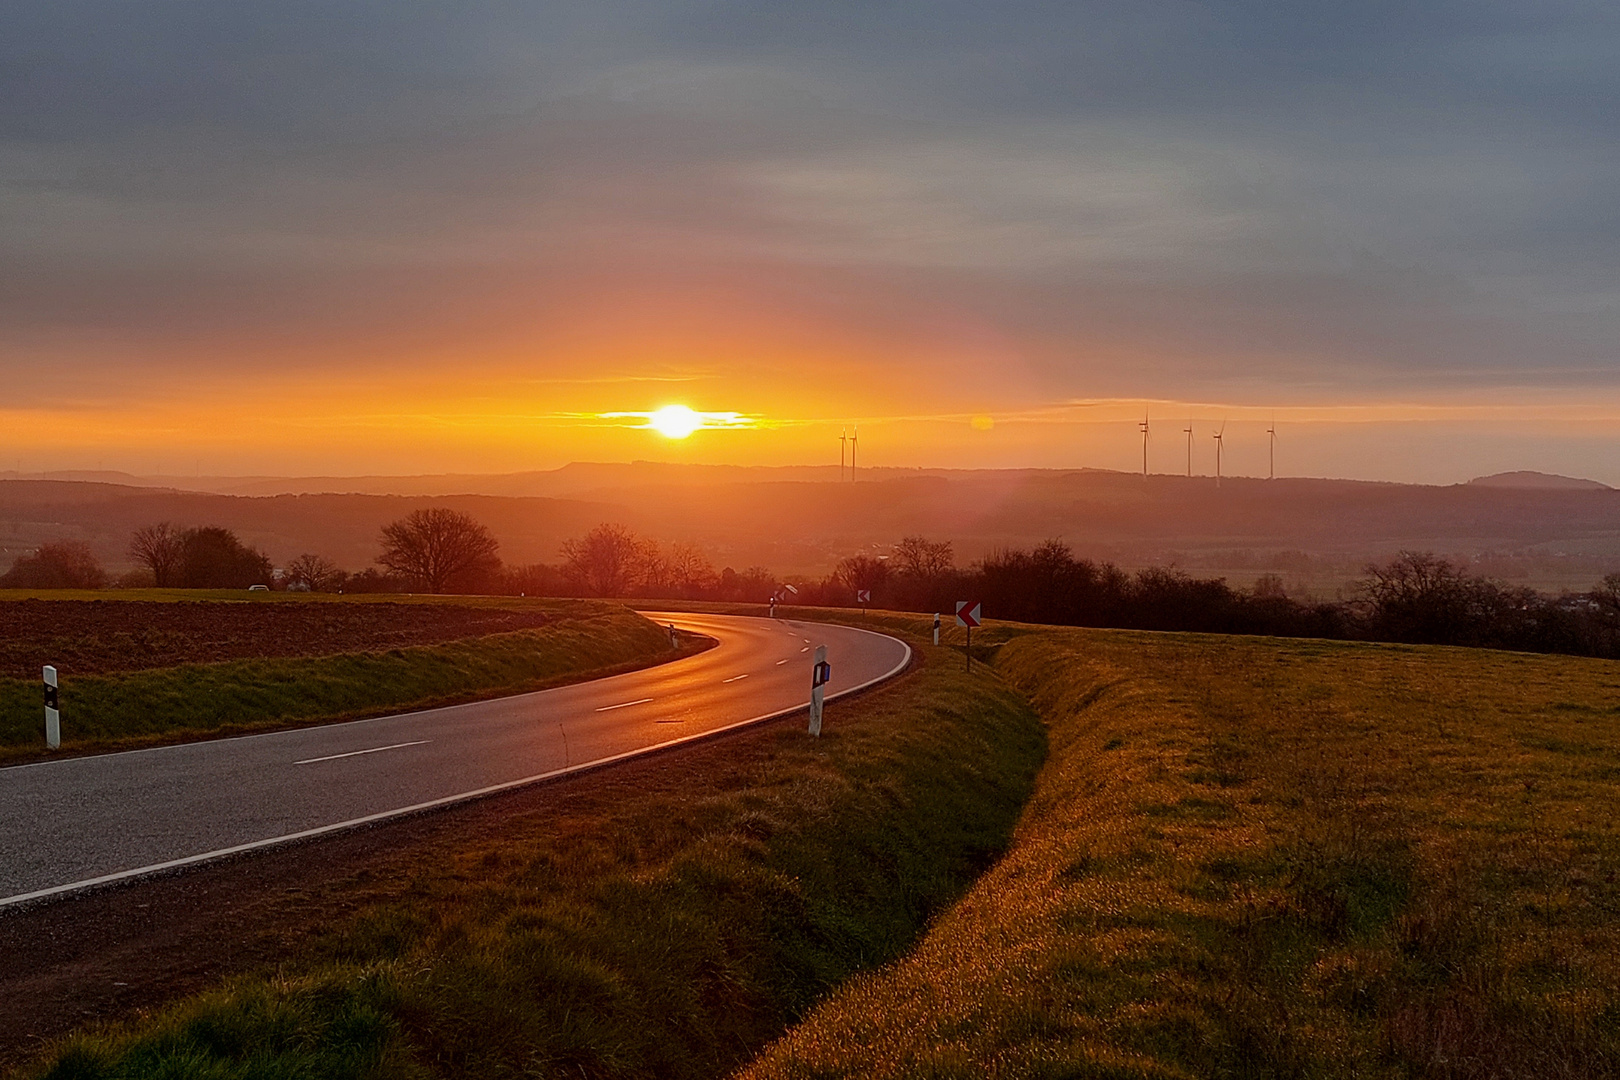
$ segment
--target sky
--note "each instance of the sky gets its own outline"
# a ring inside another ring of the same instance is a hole
[[[0,61],[0,469],[112,468],[181,474],[506,472],[594,459],[829,464],[857,425],[863,462],[897,466],[1141,468],[1143,413],[1153,472],[1184,470],[1212,472],[1220,425],[1225,472],[1266,475],[1274,426],[1277,473],[1446,483],[1517,467],[1620,481],[1620,8],[1610,3],[1180,3],[603,0],[539,3],[24,0],[8,8]],[[733,417],[679,440],[646,428],[646,414],[670,403]]]

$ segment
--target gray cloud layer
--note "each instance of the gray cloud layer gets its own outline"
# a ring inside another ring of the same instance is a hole
[[[1014,344],[1043,393],[1221,393],[1238,364],[1257,393],[1355,395],[1451,384],[1613,386],[1620,313],[1620,10],[1609,4],[913,3],[189,3],[27,0],[0,39],[0,368],[21,388],[44,343],[88,335],[119,342],[278,333],[385,338],[416,318],[425,327],[514,319],[517,306],[587,272],[646,282],[711,273],[821,318],[869,323],[873,334],[913,334],[940,311],[963,312]]]

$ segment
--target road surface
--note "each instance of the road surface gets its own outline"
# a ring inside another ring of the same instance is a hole
[[[0,769],[0,908],[465,800],[807,706],[814,646],[826,644],[832,671],[828,700],[899,673],[910,659],[910,648],[892,637],[852,628],[788,620],[648,612],[649,617],[718,639],[719,646],[686,659],[613,677],[529,694],[361,721]]]

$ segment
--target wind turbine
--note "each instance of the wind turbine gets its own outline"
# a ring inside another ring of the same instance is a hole
[[[1275,420],[1273,416],[1271,424],[1266,431],[1269,437],[1270,461],[1268,473],[1268,479],[1275,479],[1275,450],[1276,436]]]
[[[1187,437],[1186,442],[1186,474],[1189,479],[1192,475],[1192,461],[1193,429],[1192,422],[1189,418],[1188,426],[1183,430]]]
[[[1223,422],[1219,431],[1213,435],[1216,445],[1217,452],[1216,463],[1216,477],[1217,487],[1220,488],[1222,473],[1222,455],[1225,423]]]
[[[1144,419],[1138,424],[1142,439],[1143,465],[1142,469],[1144,480],[1148,475],[1148,457],[1149,427],[1148,412],[1144,409]]]
[[[848,428],[842,429],[840,441],[840,482],[844,481],[845,473],[845,458],[848,440]]]

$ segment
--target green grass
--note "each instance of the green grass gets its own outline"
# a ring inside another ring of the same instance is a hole
[[[1582,1077],[1620,1074],[1620,667],[1605,661],[1480,651],[1166,634],[1002,628],[997,669],[1030,695],[1049,725],[1050,753],[1010,850],[901,962],[847,984],[741,1074],[749,1080],[795,1077]]]
[[[407,647],[386,652],[244,660],[178,666],[116,674],[64,678],[61,690],[63,752],[103,750],[340,719],[534,689],[582,676],[643,665],[672,656],[665,630],[617,605],[593,602],[556,605],[557,620],[543,627],[430,646]],[[0,678],[0,760],[43,755],[41,690],[39,682]]]
[[[895,958],[1004,849],[1045,751],[1042,727],[1021,696],[985,670],[968,676],[953,663],[924,663],[893,683],[831,707],[824,737],[811,740],[797,720],[718,741],[569,787],[581,803],[503,820],[499,832],[421,856],[404,883],[272,974],[246,975],[123,1029],[77,1037],[31,1074],[53,1078],[194,1077],[710,1077],[736,1068],[848,975]]]

